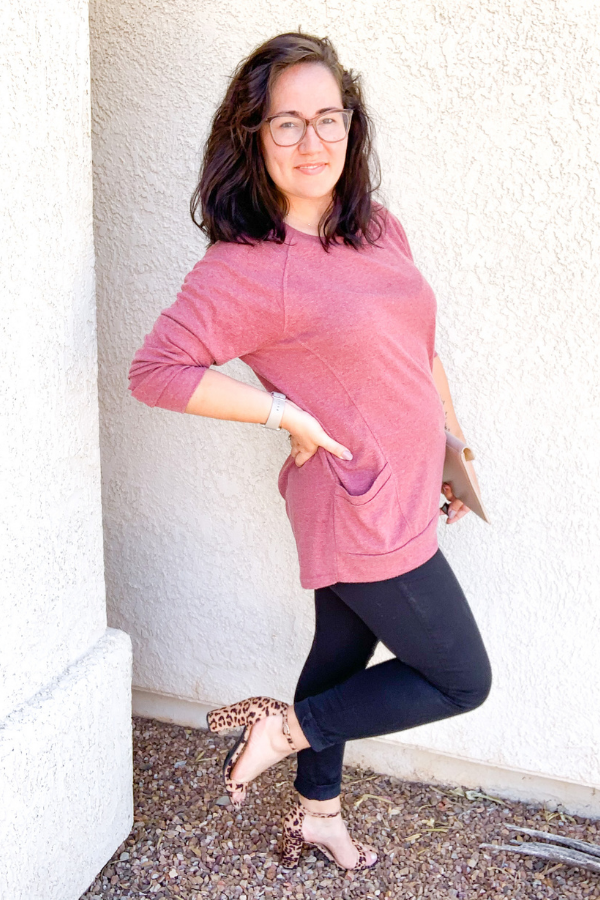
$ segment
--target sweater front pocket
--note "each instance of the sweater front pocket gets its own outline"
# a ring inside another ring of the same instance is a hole
[[[361,555],[380,555],[396,550],[410,539],[410,532],[399,503],[396,482],[390,463],[387,460],[366,491],[357,495],[349,493],[337,480],[334,484],[334,528],[336,547],[338,554]]]

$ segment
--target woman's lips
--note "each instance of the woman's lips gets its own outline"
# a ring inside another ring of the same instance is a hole
[[[321,163],[319,164],[309,164],[302,166],[297,166],[296,169],[300,172],[304,174],[311,175],[316,175],[321,173],[325,168],[327,164],[325,163]]]

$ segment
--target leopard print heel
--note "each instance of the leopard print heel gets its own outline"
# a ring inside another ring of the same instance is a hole
[[[283,715],[282,729],[293,752],[298,752],[292,740],[287,717],[288,704],[272,698],[261,696],[246,699],[227,706],[210,711],[207,715],[208,726],[211,731],[224,733],[239,727],[243,725],[244,730],[229,751],[223,765],[223,776],[225,788],[234,807],[239,808],[246,798],[248,782],[238,782],[231,779],[231,773],[237,761],[242,754],[249,739],[252,727],[257,721],[270,715]],[[234,802],[233,794],[243,792],[242,798],[238,802]]]
[[[306,814],[320,817],[329,818],[341,815],[341,811],[334,813],[321,813],[309,811],[301,802],[296,802],[284,818],[280,865],[285,868],[295,868],[298,864],[304,844],[317,847],[329,860],[335,863],[337,867],[345,871],[352,871],[370,868],[377,862],[378,857],[371,863],[367,863],[367,848],[361,841],[353,841],[358,851],[358,859],[356,865],[350,868],[341,865],[328,848],[320,843],[305,840],[302,833],[302,824]]]

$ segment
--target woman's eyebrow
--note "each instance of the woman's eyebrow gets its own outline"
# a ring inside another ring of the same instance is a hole
[[[272,115],[294,115],[302,117],[301,113],[295,110],[283,110]],[[319,115],[325,112],[339,108],[340,107],[330,106],[325,108],[319,109],[316,114]]]

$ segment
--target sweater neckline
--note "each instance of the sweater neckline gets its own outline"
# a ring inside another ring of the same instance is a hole
[[[320,242],[320,238],[318,235],[314,235],[303,232],[293,227],[286,222],[284,222],[284,226],[288,232],[291,232],[291,236],[293,236],[301,240],[307,240],[311,242]]]

